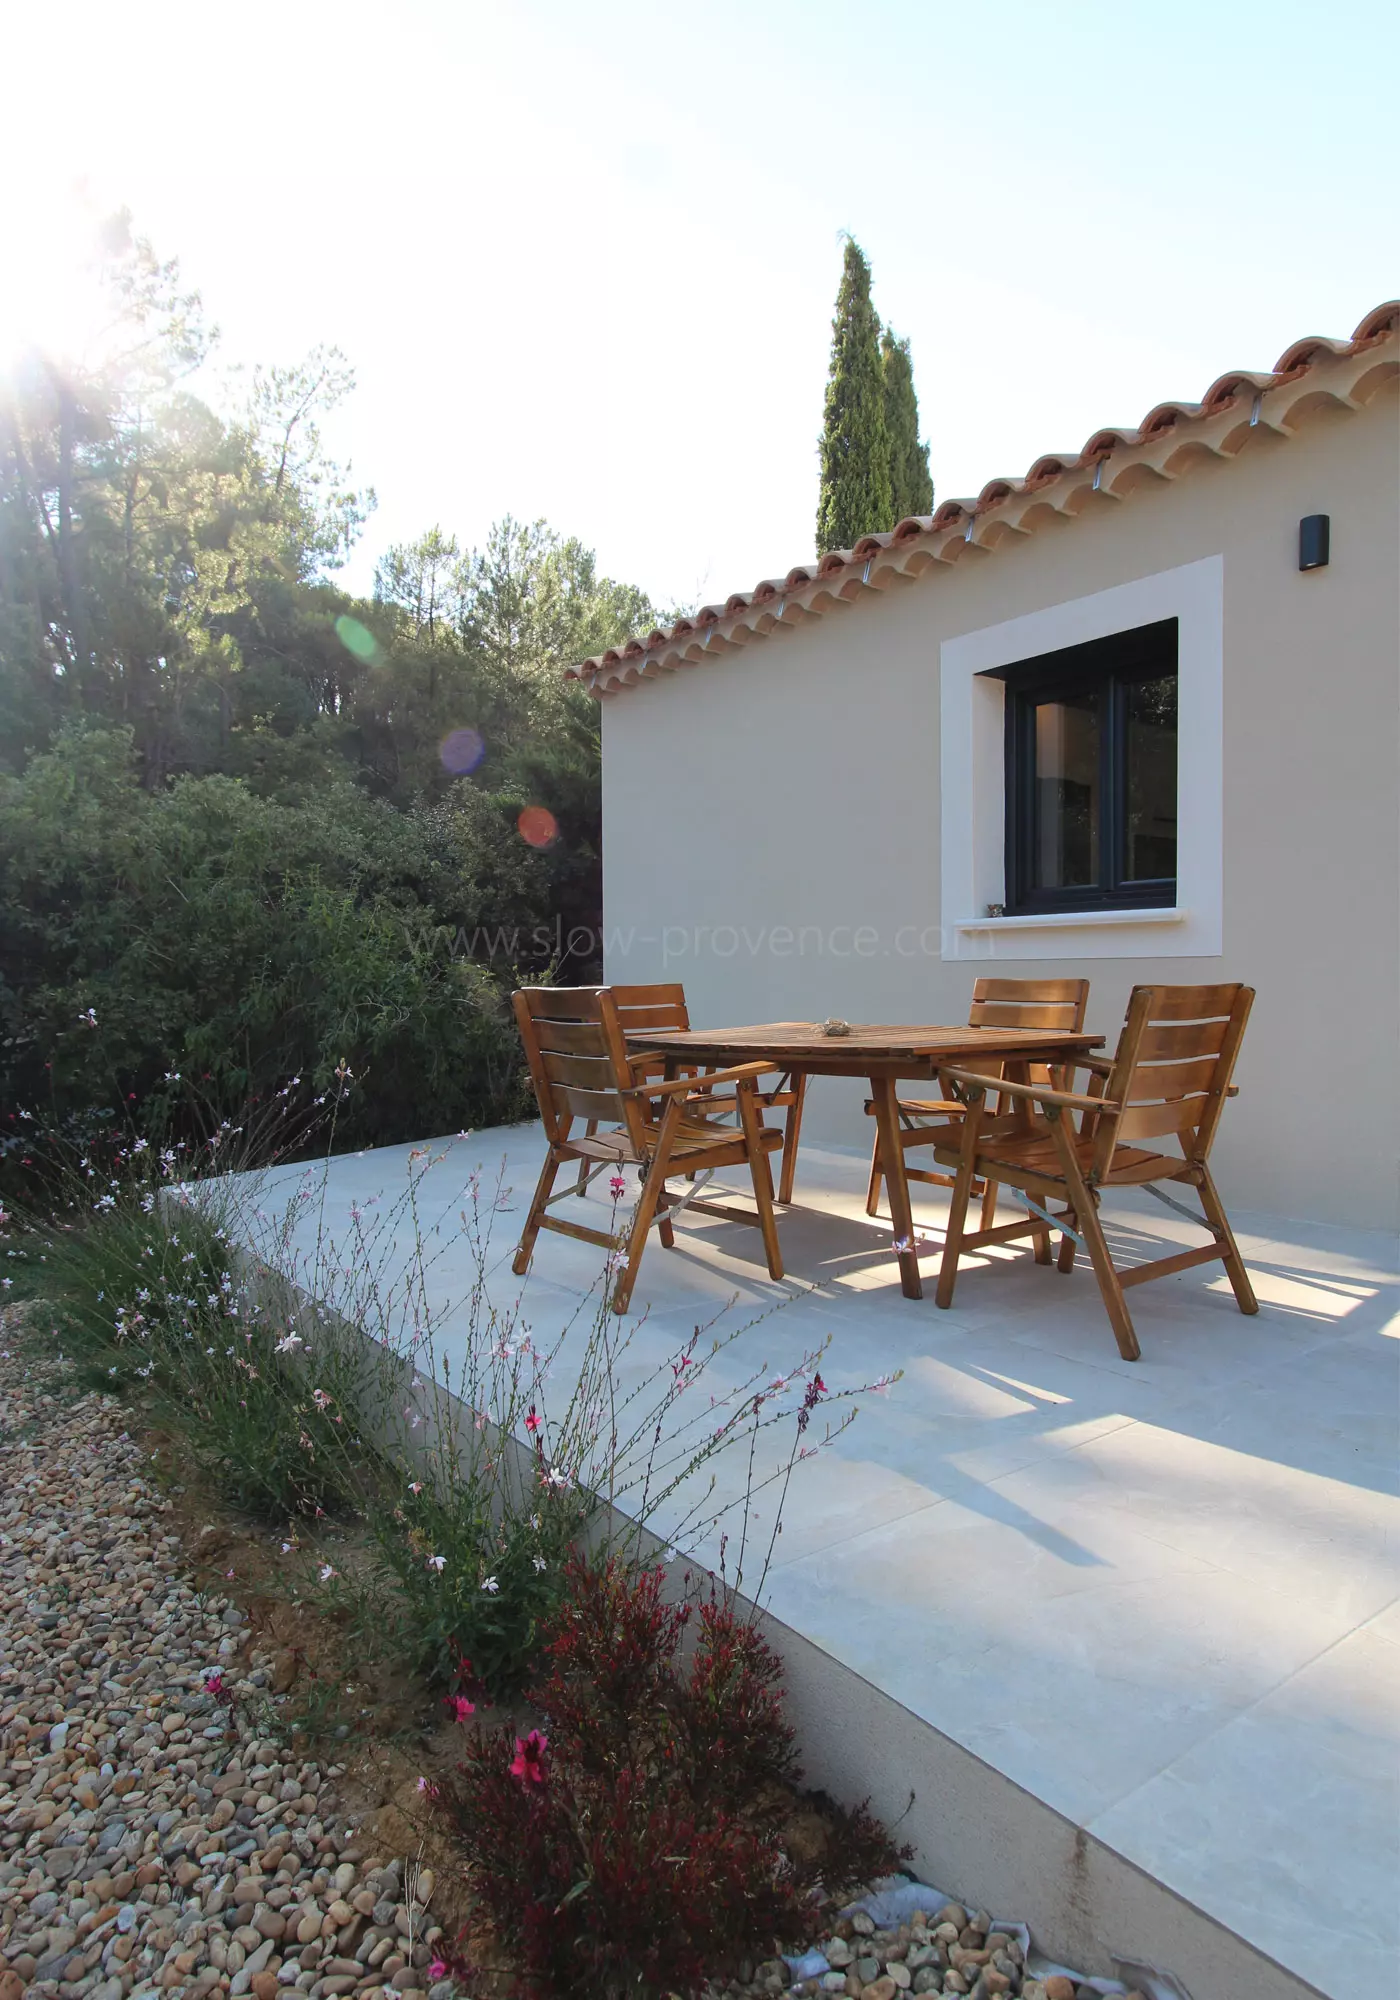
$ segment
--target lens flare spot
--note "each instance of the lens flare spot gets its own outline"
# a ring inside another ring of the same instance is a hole
[[[380,651],[379,645],[373,634],[361,622],[345,614],[336,617],[334,628],[337,636],[346,649],[356,658],[366,662],[372,662],[378,658]]]
[[[559,829],[553,814],[544,806],[532,805],[522,809],[517,821],[518,830],[523,840],[532,847],[542,849],[551,846],[558,837]]]
[[[440,760],[447,771],[454,775],[467,775],[477,768],[485,754],[486,745],[482,736],[475,728],[468,726],[452,730],[443,740],[440,747]]]

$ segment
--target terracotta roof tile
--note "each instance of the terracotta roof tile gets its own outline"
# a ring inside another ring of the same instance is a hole
[[[1073,517],[1096,491],[1119,496],[1154,478],[1174,478],[1204,457],[1235,455],[1256,428],[1288,435],[1294,419],[1323,401],[1353,406],[1375,394],[1383,380],[1400,372],[1396,354],[1400,301],[1391,300],[1371,309],[1347,341],[1312,336],[1293,342],[1269,372],[1232,371],[1217,378],[1198,403],[1165,400],[1150,410],[1136,429],[1105,428],[1092,434],[1078,454],[1043,454],[1022,477],[993,478],[975,498],[945,499],[932,515],[902,519],[888,532],[863,536],[852,549],[836,550],[682,619],[565,670],[598,695],[611,694],[653,676],[718,657],[740,644],[858,598],[893,581],[960,558],[966,548],[993,549],[1006,535],[1030,532],[1052,514]]]

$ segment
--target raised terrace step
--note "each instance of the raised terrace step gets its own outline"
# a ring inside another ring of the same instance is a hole
[[[1400,1991],[1400,1583],[1399,1288],[1392,1242],[1363,1232],[1233,1214],[1263,1310],[1243,1319],[1217,1266],[1189,1271],[1133,1293],[1142,1361],[1120,1361],[1091,1274],[1061,1275],[1009,1250],[967,1263],[950,1314],[900,1295],[886,1226],[864,1216],[865,1158],[804,1148],[793,1205],[778,1217],[788,1281],[767,1280],[753,1230],[699,1217],[677,1226],[677,1251],[647,1250],[632,1308],[648,1315],[629,1354],[629,1376],[662,1361],[733,1294],[740,1324],[790,1294],[782,1311],[745,1334],[724,1365],[783,1364],[829,1332],[832,1384],[903,1372],[826,1455],[795,1473],[764,1601],[785,1655],[808,1776],[884,1814],[914,1843],[925,1879],[1031,1924],[1041,1946],[1088,1970],[1111,1973],[1115,1953],[1171,1968],[1196,2000],[1278,2000],[1316,1990],[1339,1999]],[[444,1300],[466,1289],[466,1254],[454,1241],[462,1186],[474,1167],[512,1188],[491,1223],[494,1296],[518,1295],[508,1264],[543,1150],[539,1128],[525,1125],[443,1142],[419,1192],[424,1227],[443,1226],[429,1288]],[[598,1275],[598,1251],[554,1235],[540,1240],[523,1305],[541,1336],[558,1330]],[[325,1227],[346,1236],[351,1205],[403,1189],[410,1148],[339,1158],[329,1168]],[[1164,1210],[1114,1201],[1108,1232],[1118,1258],[1192,1232]],[[261,1203],[274,1214],[301,1170],[272,1177]],[[919,1215],[937,1248],[939,1199],[926,1188]],[[607,1208],[596,1185],[579,1215]]]

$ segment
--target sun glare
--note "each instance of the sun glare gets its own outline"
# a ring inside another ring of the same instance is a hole
[[[57,360],[90,359],[102,336],[104,321],[101,298],[93,273],[97,214],[79,193],[55,196],[39,191],[14,192],[0,213],[0,369],[7,373],[35,349]]]

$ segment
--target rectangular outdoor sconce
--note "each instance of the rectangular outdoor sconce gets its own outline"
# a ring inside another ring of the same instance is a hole
[[[1325,514],[1315,514],[1300,519],[1298,570],[1305,572],[1328,565],[1330,552],[1330,517]]]

